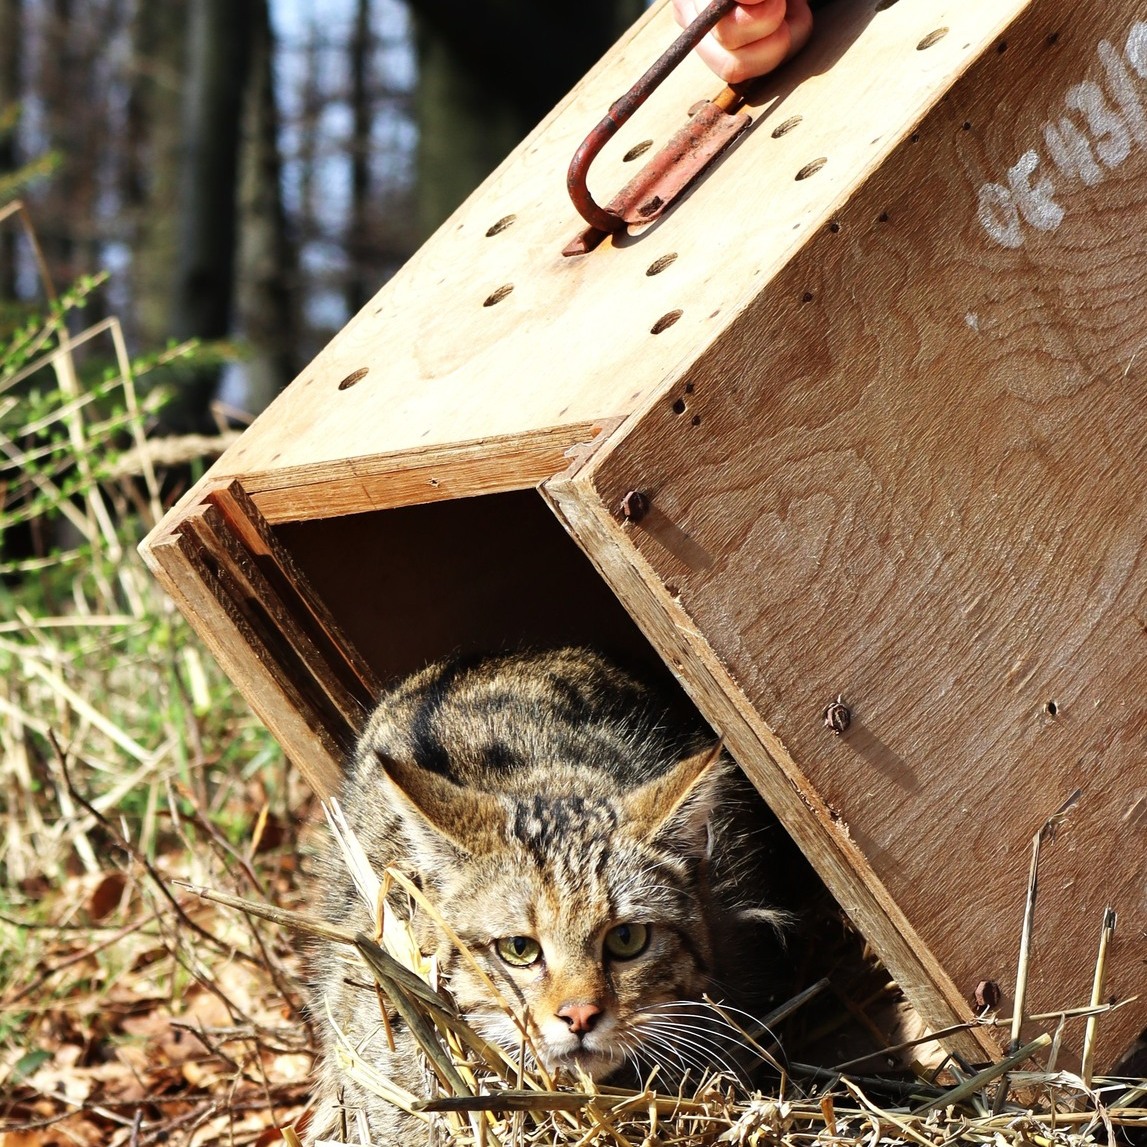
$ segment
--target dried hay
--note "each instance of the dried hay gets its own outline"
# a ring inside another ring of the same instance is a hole
[[[356,934],[291,913],[198,888],[200,894],[329,941],[354,945],[378,987],[384,1024],[388,1013],[400,1015],[418,1040],[434,1090],[428,1099],[404,1093],[357,1055],[349,1039],[342,1042],[339,1068],[363,1087],[438,1127],[442,1142],[455,1147],[521,1147],[542,1143],[565,1147],[649,1147],[653,1144],[708,1145],[821,1144],[839,1147],[903,1144],[938,1147],[958,1142],[1006,1147],[1083,1147],[1086,1143],[1147,1142],[1147,1079],[1096,1078],[1054,1070],[1054,1057],[1065,1022],[1082,1017],[1090,1027],[1117,1004],[1101,1004],[1103,953],[1113,921],[1105,918],[1093,1004],[1026,1019],[1055,1026],[998,1062],[976,1071],[951,1058],[929,1076],[907,1079],[857,1079],[843,1073],[862,1060],[827,1070],[793,1064],[781,1069],[775,1095],[743,1095],[728,1076],[716,1072],[695,1082],[688,1094],[659,1093],[655,1071],[641,1090],[625,1090],[581,1079],[576,1086],[556,1085],[532,1054],[529,1024],[505,999],[502,1004],[521,1030],[521,1054],[513,1057],[486,1042],[460,1017],[448,994],[436,984],[434,966],[422,956],[408,927],[391,912],[385,894],[394,882],[431,914],[435,908],[402,874],[391,870],[376,876],[333,801],[327,813],[360,893],[375,915],[374,935]],[[955,1027],[884,1050],[882,1056],[953,1034]],[[766,1028],[815,993],[815,986],[765,1020]],[[1025,1062],[1050,1049],[1048,1068],[1023,1071]],[[1012,1019],[985,1015],[977,1023],[1007,1026]],[[283,1131],[288,1143],[300,1142],[295,1129]],[[473,961],[457,937],[452,937],[463,955]]]

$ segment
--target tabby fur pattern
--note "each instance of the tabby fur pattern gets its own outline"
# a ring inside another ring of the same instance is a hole
[[[592,651],[569,649],[448,660],[416,674],[384,696],[367,724],[345,778],[341,807],[377,872],[392,865],[419,884],[509,1001],[528,1014],[538,1056],[556,1077],[639,1084],[656,1063],[661,1090],[714,1069],[743,1072],[743,1043],[702,997],[758,1014],[775,994],[768,956],[779,952],[778,917],[767,893],[769,824],[761,802],[690,708],[665,702],[653,689]],[[316,953],[313,1013],[326,1045],[310,1138],[357,1140],[364,1122],[373,1143],[412,1147],[436,1142],[434,1129],[344,1078],[333,1058],[336,1039],[328,1014],[365,1059],[411,1093],[427,1094],[422,1061],[400,1019],[390,1017],[396,1048],[390,1052],[373,983],[353,950],[326,944]],[[391,894],[394,910],[411,921],[424,953],[435,955],[444,983],[471,1024],[484,1038],[517,1053],[520,1031],[438,926],[404,894]],[[369,933],[374,923],[335,849],[321,862],[327,920]]]

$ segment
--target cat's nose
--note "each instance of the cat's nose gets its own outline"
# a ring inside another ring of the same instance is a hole
[[[556,1013],[569,1027],[570,1031],[576,1034],[585,1034],[592,1030],[602,1009],[594,1003],[569,1003],[562,1006]]]

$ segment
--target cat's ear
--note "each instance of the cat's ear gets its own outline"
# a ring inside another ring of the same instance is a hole
[[[626,798],[627,811],[644,838],[685,856],[700,858],[708,855],[710,844],[710,820],[721,798],[728,767],[723,758],[723,742],[718,742],[681,761],[664,774],[640,787]]]
[[[385,794],[389,808],[399,816],[411,842],[423,861],[444,860],[459,853],[472,854],[484,853],[496,848],[505,819],[505,812],[498,799],[490,794],[460,786],[436,773],[415,764],[394,759],[379,753],[376,757],[383,774]]]

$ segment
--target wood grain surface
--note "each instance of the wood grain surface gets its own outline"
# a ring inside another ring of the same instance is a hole
[[[722,334],[640,410],[573,476],[550,485],[554,506],[693,694],[931,1023],[965,1014],[977,981],[996,979],[1011,1004],[1032,834],[1077,788],[1081,797],[1042,856],[1028,1012],[1087,1003],[1104,906],[1120,912],[1106,994],[1126,998],[1147,988],[1147,76],[1147,30],[1138,3],[1043,3],[1034,4]],[[1098,1060],[1111,1067],[1147,1024],[1143,999],[1100,1022]],[[652,509],[638,522],[625,522],[619,504],[629,490],[644,492]],[[840,695],[853,714],[842,736],[825,727],[822,713]],[[1062,1065],[1078,1052],[1082,1024],[1066,1030]]]
[[[564,467],[563,450],[592,438],[605,421],[628,413],[685,357],[714,338],[825,216],[859,184],[1023,5],[1023,0],[915,0],[890,6],[869,0],[841,0],[822,9],[812,45],[749,98],[752,127],[683,202],[651,226],[621,234],[587,255],[564,259],[561,248],[583,227],[565,192],[565,170],[582,137],[679,32],[664,0],[643,18],[305,370],[212,469],[209,481],[238,476],[270,522],[301,520],[531,486]],[[590,171],[590,187],[603,203],[686,121],[692,104],[717,95],[722,85],[691,55],[612,141]],[[653,143],[644,158],[625,160],[635,144]],[[949,31],[922,51],[917,46],[941,27]]]

